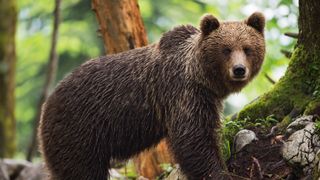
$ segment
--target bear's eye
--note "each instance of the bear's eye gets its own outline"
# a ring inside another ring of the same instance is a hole
[[[247,47],[244,47],[243,50],[247,56],[251,55],[252,53],[252,49]]]
[[[232,50],[229,48],[224,48],[222,51],[225,56],[226,54],[226,56],[231,54]]]

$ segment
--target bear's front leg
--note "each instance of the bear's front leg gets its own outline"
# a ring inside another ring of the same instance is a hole
[[[189,97],[182,97],[177,103],[175,111],[172,115],[172,119],[168,125],[168,137],[170,145],[176,160],[179,164],[183,172],[187,175],[188,179],[215,179],[219,180],[226,179],[232,179],[226,175],[227,170],[219,151],[220,144],[217,132],[219,125],[219,110],[220,102],[218,102],[209,96],[196,96],[190,97],[190,94],[195,94],[189,92]]]

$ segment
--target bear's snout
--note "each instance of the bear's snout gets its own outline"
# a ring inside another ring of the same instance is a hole
[[[241,51],[234,51],[231,56],[231,58],[228,64],[229,77],[230,77],[232,81],[245,81],[247,80],[250,73],[249,71],[249,67],[250,65],[245,54]]]
[[[230,78],[234,81],[244,81],[248,79],[249,74],[249,70],[245,65],[241,64],[235,64],[237,65],[233,65],[229,70],[229,74]]]
[[[244,66],[245,65],[239,64],[234,66],[232,72],[233,70],[233,77],[236,78],[243,78],[245,76],[246,72],[246,67]]]

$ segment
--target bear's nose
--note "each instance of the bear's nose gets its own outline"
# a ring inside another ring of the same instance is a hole
[[[235,65],[233,68],[233,73],[236,79],[237,78],[241,78],[245,75],[246,71],[246,69],[244,65],[240,64],[239,65]]]

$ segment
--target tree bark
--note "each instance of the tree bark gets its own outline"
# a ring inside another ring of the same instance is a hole
[[[282,120],[278,127],[285,127],[291,120],[294,117],[301,114],[316,114],[320,115],[320,36],[320,0],[299,0],[299,10],[300,14],[298,19],[299,31],[298,41],[291,57],[289,65],[285,74],[274,86],[270,91],[264,94],[255,101],[247,106],[242,110],[238,114],[233,120],[237,120],[238,121],[246,119],[253,122],[259,118],[265,118],[270,115],[274,115],[278,120]]]
[[[15,39],[17,16],[17,5],[15,0],[0,0],[0,65],[0,157],[12,157],[14,154],[16,146],[15,139],[15,118],[14,114],[15,100],[14,94],[15,84],[16,54],[15,49]]]
[[[112,54],[117,53],[138,47],[141,47],[147,45],[147,38],[144,26],[140,14],[139,6],[136,0],[117,0],[119,1],[111,0],[92,0],[92,8],[95,13],[100,26],[99,32],[100,32],[103,38],[105,47],[107,54]]]
[[[60,18],[60,8],[61,0],[55,0],[54,18],[53,25],[53,30],[51,40],[51,46],[48,64],[47,67],[46,80],[45,78],[44,86],[41,93],[39,102],[38,103],[36,116],[34,120],[34,124],[33,127],[34,127],[32,136],[30,144],[27,153],[26,158],[28,161],[32,161],[33,155],[35,151],[37,143],[37,130],[38,124],[40,120],[41,110],[42,105],[45,101],[49,95],[49,91],[55,78],[56,74],[58,59],[57,52],[56,54],[56,49],[58,37],[58,33]]]
[[[136,0],[120,0],[116,1],[112,0],[92,0],[92,8],[95,13],[100,26],[99,31],[103,38],[104,42],[105,49],[108,54],[112,54],[144,46],[148,44],[147,40],[147,36],[140,13],[139,6]],[[138,157],[134,158],[135,166],[139,175],[152,179],[155,179],[162,171],[159,165],[162,163],[172,163],[172,159],[169,154],[167,146],[165,141],[162,141],[156,148],[146,151],[142,152]]]

